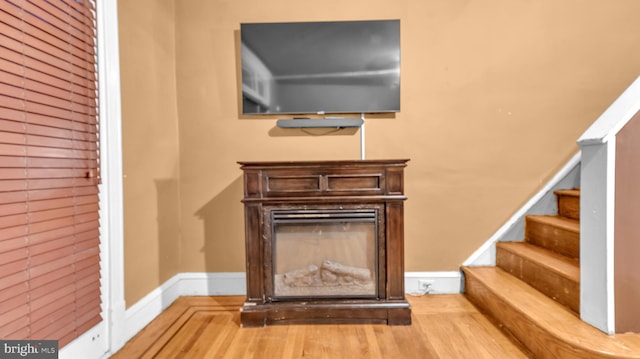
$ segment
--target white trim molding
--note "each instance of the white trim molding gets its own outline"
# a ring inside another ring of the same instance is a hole
[[[586,145],[581,145],[582,152],[585,160],[582,166],[582,179],[580,207],[581,218],[580,225],[580,316],[582,320],[609,334],[613,334],[615,330],[614,271],[614,224],[615,145],[615,136],[605,143]]]
[[[581,272],[580,283],[580,313],[581,319],[606,333],[611,334],[615,332],[615,293],[614,280],[615,276],[614,255],[615,211],[616,135],[633,117],[640,109],[640,77],[638,77],[599,117],[584,133],[578,140],[583,159],[581,178],[582,185],[580,210],[581,214],[580,229],[581,236],[580,251]]]
[[[128,341],[173,303],[177,299],[182,296],[209,296],[246,295],[246,276],[244,272],[230,272],[228,273],[179,273],[164,283],[128,309],[125,314],[124,337]],[[408,295],[438,294],[452,294],[461,292],[462,284],[462,277],[459,271],[449,272],[405,272],[405,287]],[[418,285],[418,280],[425,280],[431,284],[429,293],[420,292]]]
[[[463,288],[462,281],[463,279],[461,271],[445,271],[441,272],[405,272],[405,291],[407,295],[443,294],[454,294],[461,293]],[[429,286],[427,290],[420,287],[420,282],[425,281]]]
[[[557,213],[557,206],[555,196],[553,192],[558,189],[563,189],[580,187],[580,177],[581,153],[577,153],[567,162],[555,176],[522,207],[479,248],[466,260],[464,261],[463,266],[493,266],[496,264],[495,243],[503,241],[522,241],[524,238],[524,219],[526,215]]]
[[[103,299],[103,319],[108,325],[106,337],[109,353],[115,352],[125,344],[124,329],[125,300],[124,291],[124,244],[122,134],[119,41],[117,0],[111,1],[97,1],[98,41],[98,74],[100,117],[100,152],[102,184],[100,189],[101,247],[101,265],[102,269],[101,288]]]
[[[246,295],[246,277],[244,272],[233,272],[231,273],[180,273],[171,278],[136,303],[127,310],[125,316],[125,330],[124,334],[126,341],[134,336],[173,303],[177,299],[182,296],[212,296],[235,295]]]
[[[599,117],[583,134],[577,141],[580,146],[605,143],[609,139],[616,135],[631,119],[640,109],[640,77],[638,77]]]
[[[59,358],[106,358],[122,347],[129,338],[125,336],[124,264],[122,160],[120,77],[118,33],[117,1],[96,1],[98,75],[100,119],[100,161],[102,182],[99,189],[101,238],[100,249],[102,316],[103,321],[62,348],[59,353]]]

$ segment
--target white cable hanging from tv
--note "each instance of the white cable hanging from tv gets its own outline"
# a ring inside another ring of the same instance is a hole
[[[361,113],[361,117],[360,120],[362,121],[360,127],[360,146],[361,156],[361,160],[365,160],[365,134],[364,113]]]

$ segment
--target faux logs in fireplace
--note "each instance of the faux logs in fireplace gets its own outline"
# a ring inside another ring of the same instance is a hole
[[[410,307],[404,295],[403,203],[405,199],[403,187],[403,173],[407,160],[356,160],[349,161],[271,162],[240,162],[244,177],[244,194],[247,298],[241,310],[241,324],[246,327],[298,323],[385,323],[391,325],[406,325],[411,323]]]

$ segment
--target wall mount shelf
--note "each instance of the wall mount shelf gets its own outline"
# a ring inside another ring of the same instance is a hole
[[[334,118],[312,119],[305,118],[303,119],[279,119],[276,123],[278,127],[283,128],[357,128],[362,126],[365,121],[361,118]]]

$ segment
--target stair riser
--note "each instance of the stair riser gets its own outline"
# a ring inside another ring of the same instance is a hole
[[[580,220],[580,197],[576,196],[565,195],[557,194],[558,211],[558,215],[565,217]]]
[[[566,256],[573,258],[579,258],[580,252],[579,245],[579,232],[574,231],[540,222],[531,219],[528,216],[525,220],[525,241],[549,249]]]
[[[578,282],[565,277],[558,273],[540,264],[519,256],[502,248],[498,247],[496,250],[496,262],[497,266],[514,276],[522,280],[559,303],[568,307],[577,314],[580,310],[579,299],[580,288]]]
[[[465,294],[481,311],[490,316],[497,322],[515,338],[530,350],[536,358],[545,359],[555,359],[559,358],[568,359],[581,359],[593,357],[591,353],[582,352],[558,340],[542,328],[538,327],[530,318],[504,300],[469,273],[465,271]]]

